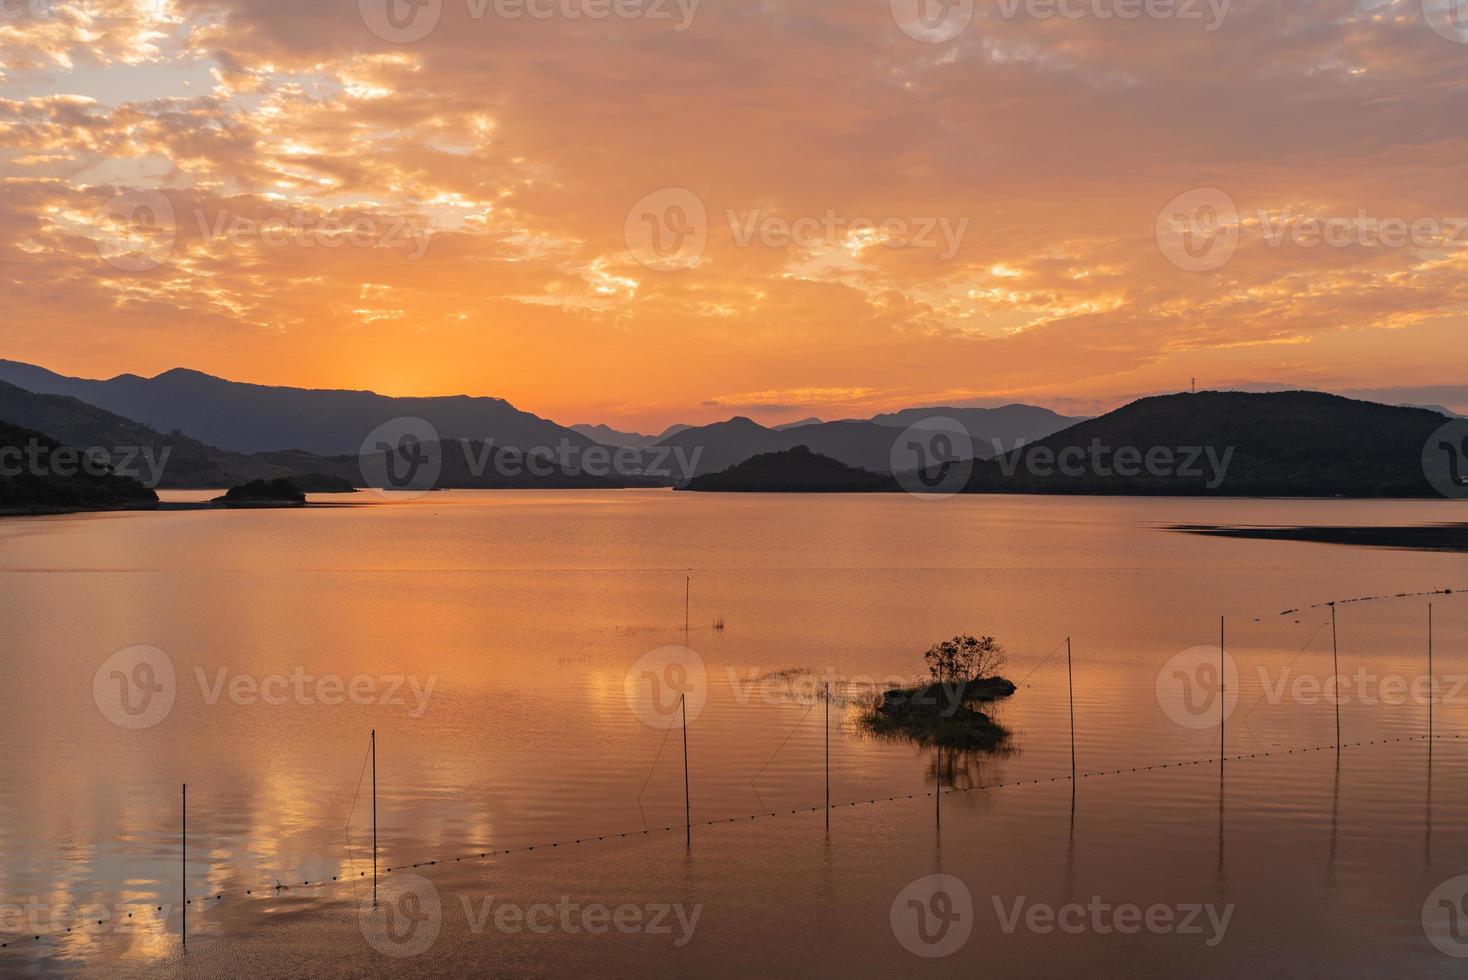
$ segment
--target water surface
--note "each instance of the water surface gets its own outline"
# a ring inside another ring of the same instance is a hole
[[[1177,524],[1401,524],[1462,519],[1452,502],[1216,501],[1121,499],[718,496],[636,492],[447,493],[303,511],[188,511],[0,521],[0,620],[6,624],[0,740],[0,930],[16,943],[0,952],[0,974],[332,975],[803,974],[998,976],[1162,973],[1377,976],[1448,974],[1458,966],[1424,935],[1423,907],[1433,889],[1468,870],[1465,694],[1435,706],[1430,765],[1425,703],[1344,703],[1342,751],[1304,751],[1336,742],[1335,706],[1270,695],[1271,685],[1332,671],[1328,600],[1468,587],[1468,560],[1455,555],[1185,535],[1161,529]],[[869,682],[917,674],[926,645],[964,631],[999,637],[1021,690],[999,710],[1016,750],[1005,757],[955,757],[865,737],[856,718]],[[1339,606],[1340,670],[1412,679],[1425,673],[1427,598]],[[370,898],[371,792],[366,749],[376,728],[379,864],[440,903],[436,939],[415,956],[386,956],[365,938],[358,906]],[[647,653],[672,645],[690,647],[706,667],[705,699],[686,732],[694,847],[685,847],[683,732],[646,724],[627,699],[627,675]],[[1158,703],[1158,672],[1183,650],[1217,644],[1221,616],[1240,679],[1220,770],[1219,743],[1211,720],[1186,728]],[[1004,929],[1011,910],[1070,903],[1232,907],[1222,941],[1168,931]],[[701,908],[693,933],[499,930],[482,904],[554,905],[564,897],[581,905]],[[960,878],[972,897],[972,936],[950,956],[925,960],[906,950],[892,921],[899,892],[935,873]],[[93,686],[107,658],[140,645],[162,651],[177,676],[172,708],[150,728],[123,728],[99,708]],[[1468,674],[1468,598],[1434,598],[1437,676]],[[391,704],[321,704],[320,677],[372,684]],[[188,952],[180,952],[180,783],[188,782]],[[829,680],[844,694],[830,712],[830,796],[839,806],[825,829],[825,705],[808,694]],[[1072,637],[1079,779],[1072,787],[1065,637]],[[38,906],[48,937],[37,943],[14,914]],[[97,904],[106,924],[88,929],[76,907]],[[281,685],[306,675],[311,704]]]

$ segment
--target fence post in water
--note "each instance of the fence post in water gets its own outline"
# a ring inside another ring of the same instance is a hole
[[[1076,745],[1074,707],[1073,672],[1071,637],[1066,638],[1068,678],[1068,698],[1069,702],[1072,767],[1072,781],[1073,787],[1077,778]]]
[[[371,733],[372,800],[372,853],[373,875],[373,907],[377,908],[377,885],[378,881],[377,864],[377,823],[375,728]]]
[[[825,687],[825,705],[824,710],[825,720],[824,747],[825,745],[824,760],[825,808],[825,827],[829,832],[830,822],[830,793],[829,770],[830,746],[829,721],[830,685],[828,681]]]
[[[1336,603],[1331,601],[1331,619],[1333,663],[1333,677],[1332,684],[1335,707],[1336,735],[1336,744],[1339,752],[1341,743],[1340,720],[1340,679],[1338,661],[1338,637],[1336,621]]]
[[[687,737],[688,727],[688,720],[686,708],[686,692],[682,696],[683,736],[685,771],[685,814],[686,842],[687,846],[691,851],[691,808],[689,784],[688,741]]]
[[[182,783],[181,793],[181,907],[182,911],[181,930],[181,937],[182,945],[186,950],[187,936],[187,915],[186,846],[187,820],[186,821],[187,791],[186,783]]]
[[[1433,735],[1433,706],[1435,699],[1435,683],[1433,671],[1433,604],[1428,602],[1428,631],[1427,650],[1428,672],[1428,730],[1429,752]]]

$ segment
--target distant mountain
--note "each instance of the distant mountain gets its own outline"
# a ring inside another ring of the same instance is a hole
[[[256,479],[295,478],[307,489],[325,490],[321,481],[308,478],[317,471],[318,458],[301,454],[293,458],[276,460],[225,452],[180,434],[164,435],[151,428],[68,396],[37,394],[0,381],[0,419],[46,434],[65,446],[102,452],[119,472],[154,487],[216,489]]]
[[[804,419],[778,425],[773,427],[776,431],[786,431],[807,426],[822,424],[823,420],[816,417],[810,417]]]
[[[39,432],[5,422],[0,422],[0,489],[0,514],[67,513],[81,511],[151,509],[158,505],[158,495],[135,480],[105,471],[98,459],[88,463],[73,450]]]
[[[897,490],[897,483],[892,476],[851,467],[833,458],[812,452],[808,447],[802,445],[781,452],[758,455],[720,472],[695,477],[683,490],[717,492],[797,492],[820,493],[885,492]]]
[[[987,457],[1026,441],[1034,441],[1062,429],[1074,421],[1046,410],[1027,406],[1011,406],[1004,409],[912,409],[863,421],[812,422],[791,428],[767,428],[745,417],[685,430],[659,442],[661,446],[681,448],[685,453],[701,452],[696,474],[715,473],[759,454],[779,453],[801,445],[853,467],[884,474],[893,471],[893,452],[906,427],[944,417],[954,419],[970,433],[964,455]]]
[[[1442,415],[1424,409],[1395,407],[1316,392],[1297,391],[1264,393],[1206,392],[1146,398],[1066,430],[1005,456],[976,463],[967,490],[974,492],[1008,492],[1257,496],[1437,497],[1424,472],[1423,455],[1428,440],[1446,421]]]
[[[1404,404],[1400,407],[1419,408],[1438,413],[1449,418],[1454,418],[1463,417],[1459,413],[1455,412],[1448,408],[1440,405],[1430,404],[1415,405],[1411,404]]]
[[[597,444],[612,447],[626,447],[642,449],[655,445],[660,440],[690,427],[685,425],[672,425],[660,435],[649,435],[620,431],[606,425],[578,424],[569,427]]]
[[[816,453],[831,457],[847,465],[875,472],[890,472],[893,446],[898,434],[894,430],[868,422],[840,422],[815,424],[783,431],[764,427],[745,417],[736,417],[729,421],[688,429],[660,441],[659,446],[682,452],[686,458],[697,458],[696,475],[718,472],[757,455],[782,452],[803,444]]]
[[[992,457],[1025,443],[1037,441],[1085,420],[1080,417],[1065,416],[1041,407],[1020,404],[1013,404],[997,408],[951,407],[913,408],[872,417],[872,422],[882,425],[904,428],[935,419],[953,419],[965,426],[975,442],[975,456],[982,458]]]
[[[993,459],[960,460],[920,475],[909,472],[896,474],[889,487],[984,493],[1253,496],[1438,497],[1423,468],[1429,440],[1448,420],[1441,414],[1423,409],[1395,407],[1313,392],[1264,393],[1207,392],[1146,398]],[[802,492],[816,486],[841,489],[840,463],[803,451],[764,454],[742,466],[692,481],[691,489]],[[759,436],[747,419],[724,424],[745,439]]]
[[[500,399],[462,396],[418,398],[393,398],[366,391],[318,390],[257,385],[230,381],[180,368],[149,378],[126,374],[104,381],[69,378],[32,365],[0,360],[0,380],[37,393],[69,396],[163,432],[180,432],[208,445],[243,453],[298,449],[322,455],[356,454],[366,437],[383,422],[402,417],[423,418],[433,425],[443,439],[493,440],[496,446],[554,450],[565,442],[580,451],[593,443],[586,436],[519,409]]]
[[[364,468],[356,453],[324,457],[296,450],[254,454],[225,452],[181,434],[164,435],[144,425],[67,396],[36,394],[0,381],[0,419],[52,435],[60,444],[103,453],[119,471],[151,486],[167,489],[220,489],[257,481],[287,480],[304,491],[315,493],[348,491],[365,484]],[[531,467],[516,449],[452,440],[433,445],[434,455],[440,462],[435,486],[459,489],[605,489],[639,481],[584,474],[558,460],[542,457]]]

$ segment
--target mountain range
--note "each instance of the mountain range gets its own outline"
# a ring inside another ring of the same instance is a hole
[[[16,361],[0,361],[0,420],[79,449],[100,448],[119,476],[135,476],[148,487],[217,489],[257,480],[287,479],[314,493],[368,485],[369,462],[385,450],[417,452],[416,445],[369,433],[386,421],[410,416],[432,424],[422,443],[440,463],[433,471],[434,488],[600,488],[693,484],[695,489],[880,489],[895,484],[936,489],[908,451],[933,432],[960,432],[927,457],[950,461],[936,473],[945,489],[979,492],[1403,497],[1433,495],[1423,465],[1425,441],[1448,420],[1438,411],[1365,402],[1316,392],[1206,392],[1145,398],[1095,419],[1074,419],[1035,406],[912,408],[863,420],[807,420],[771,428],[744,417],[647,436],[591,424],[567,428],[490,397],[394,398],[369,392],[323,391],[241,384],[179,368],[149,379],[127,374],[105,381],[71,378]]]
[[[643,472],[669,456],[696,461],[691,470],[677,469],[661,482],[680,482],[696,475],[718,471],[754,456],[804,445],[847,464],[879,472],[891,472],[894,430],[937,415],[961,420],[974,435],[978,454],[986,455],[1052,434],[1077,421],[1042,408],[1016,405],[993,409],[957,408],[912,409],[871,419],[824,422],[814,419],[770,429],[743,417],[703,426],[676,425],[655,436],[624,432],[602,425],[564,426],[521,410],[501,399],[463,396],[396,398],[365,391],[317,390],[238,383],[179,367],[150,378],[127,374],[104,380],[68,377],[34,365],[0,359],[0,381],[30,394],[74,400],[10,406],[10,419],[72,442],[89,439],[86,445],[172,447],[176,467],[162,486],[219,487],[227,480],[245,481],[314,473],[357,479],[354,461],[368,435],[389,419],[425,419],[445,445],[465,440],[528,453],[568,454],[575,460],[597,446],[637,449],[643,457],[629,460],[600,486],[619,481],[645,486]],[[560,486],[576,469],[570,465],[545,485]],[[82,412],[80,405],[102,410],[108,417]],[[469,474],[460,474],[466,485],[481,485]]]
[[[1467,487],[1446,454],[1468,448],[1433,443],[1449,419],[1428,409],[1390,406],[1316,392],[1299,391],[1266,393],[1204,392],[1146,398],[989,460],[948,459],[925,470],[897,472],[892,482],[919,494],[936,492],[1284,497],[1430,498],[1444,495],[1443,487]],[[818,485],[832,492],[869,491],[875,474],[797,448],[757,458],[689,483],[688,490],[808,492]]]
[[[69,396],[165,433],[180,433],[221,450],[246,454],[296,449],[318,455],[356,455],[368,434],[388,420],[407,417],[426,419],[443,439],[495,440],[500,446],[557,448],[564,441],[581,451],[593,443],[582,434],[518,409],[502,399],[464,396],[392,398],[367,391],[319,390],[237,383],[180,367],[148,379],[127,373],[105,381],[66,377],[36,366],[0,359],[0,380],[35,393]]]
[[[656,445],[680,449],[692,459],[694,451],[701,451],[694,476],[718,472],[755,456],[780,452],[802,446],[852,467],[876,473],[890,473],[902,464],[900,457],[894,464],[894,449],[904,428],[941,419],[957,421],[969,434],[964,456],[989,457],[1059,432],[1080,421],[1034,406],[1013,405],[1000,408],[916,408],[867,420],[813,421],[788,427],[769,428],[743,417],[681,431],[660,440]]]

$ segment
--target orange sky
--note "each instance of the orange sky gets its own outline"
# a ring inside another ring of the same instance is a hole
[[[420,0],[389,21],[384,0],[56,0],[50,5],[5,0],[0,19],[0,275],[6,304],[0,355],[95,378],[187,366],[239,380],[408,394],[488,393],[562,422],[598,421],[644,430],[747,413],[770,423],[811,415],[844,418],[907,405],[1018,400],[1093,412],[1134,394],[1201,386],[1307,386],[1468,408],[1462,368],[1468,204],[1461,177],[1468,103],[1468,43],[1441,24],[1440,1],[1385,0],[1199,2],[1202,18],[1097,16],[1128,0],[1074,0],[1075,17],[1044,17],[1045,0],[976,0],[969,20],[914,26],[915,0],[622,0],[631,17],[566,16],[611,7],[611,0],[523,0],[548,17],[507,17],[522,0]],[[1312,218],[1335,232],[1329,244],[1312,239]],[[1223,202],[1219,223],[1199,206]]]

